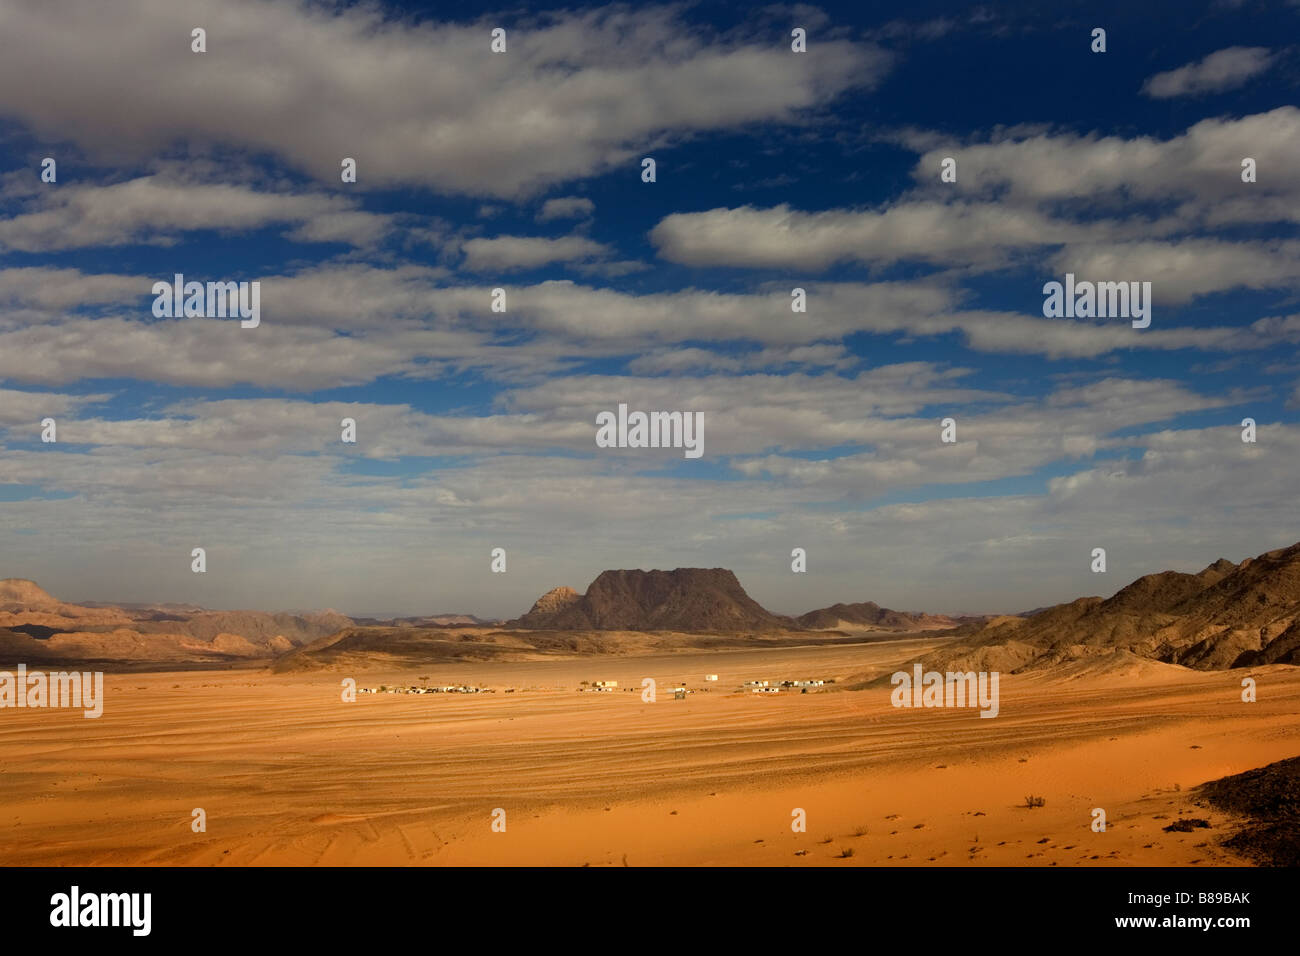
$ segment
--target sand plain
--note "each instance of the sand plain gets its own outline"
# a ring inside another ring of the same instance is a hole
[[[86,720],[75,710],[0,711],[0,865],[26,865],[1221,865],[1247,862],[1216,845],[1238,822],[1198,804],[1191,787],[1300,753],[1300,669],[1274,665],[1250,670],[1259,683],[1257,703],[1241,702],[1242,671],[1198,672],[1159,663],[1002,676],[1000,715],[980,720],[977,709],[895,709],[887,689],[843,690],[853,677],[891,671],[933,643],[923,640],[856,645],[482,663],[443,663],[415,669],[285,674],[256,670],[107,674],[104,717]],[[361,685],[468,683],[496,689],[481,695],[362,695],[354,704],[341,701],[340,680],[350,675]],[[837,678],[826,691],[761,696],[734,692],[744,679]],[[658,701],[643,704],[639,692],[577,693],[580,680],[612,679],[636,688],[647,675],[659,681]],[[1212,827],[1181,834],[1162,829],[1181,815],[1207,818]],[[703,691],[677,701],[664,689],[680,679]],[[491,831],[492,810],[506,811],[506,832]],[[206,812],[206,833],[191,830],[193,808]],[[795,807],[806,811],[806,833],[790,828]],[[1104,834],[1089,827],[1098,806],[1107,812]],[[1045,798],[1043,807],[1026,807],[1030,794]]]

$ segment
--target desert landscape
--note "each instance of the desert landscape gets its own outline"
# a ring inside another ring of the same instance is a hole
[[[1179,866],[1295,863],[1295,758],[1300,749],[1300,671],[1295,665],[1300,612],[1299,544],[1235,564],[1220,560],[1196,575],[1164,572],[1143,577],[1106,600],[1093,597],[1019,616],[965,620],[844,603],[794,618],[767,613],[723,568],[604,572],[584,593],[557,588],[519,619],[493,623],[447,618],[359,622],[331,612],[311,615],[66,605],[25,580],[3,582],[3,664],[105,670],[103,716],[90,720],[70,709],[8,709],[0,726],[0,863],[8,865]],[[892,674],[922,668],[1000,671],[1000,705],[993,720],[968,707],[900,708],[892,702]]]
[[[1288,867],[1300,866],[1300,529],[1289,521],[1300,491],[1300,43],[1300,1],[1179,3],[1176,17],[1139,3],[651,3],[394,0],[0,0],[0,869],[9,927],[100,932],[155,938],[375,945],[375,937],[493,940],[507,923],[528,937],[650,931],[661,946],[728,930],[713,892],[609,880],[538,878],[526,868],[905,868],[836,885],[851,902],[751,875],[774,917],[763,938],[810,942],[843,925],[911,947],[996,938],[1075,941],[1091,928],[1289,929]],[[406,867],[482,868],[432,890]]]

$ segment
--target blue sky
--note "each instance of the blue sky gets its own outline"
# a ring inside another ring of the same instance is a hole
[[[766,607],[795,614],[840,600],[948,612],[1013,611],[1115,589],[1150,570],[1190,570],[1293,543],[1300,327],[1300,67],[1297,4],[926,4],[469,7],[138,0],[111,5],[15,0],[0,15],[0,576],[30,577],[66,600],[187,601],[214,607],[335,608],[358,614],[461,612],[514,617],[546,588],[585,585],[604,567],[728,566]],[[1093,281],[1151,282],[1153,320],[1044,318],[1042,285],[1069,272]],[[155,318],[151,286],[178,273],[200,281],[260,281],[261,326],[218,317]],[[597,448],[596,413],[618,407],[703,413],[705,450]],[[340,442],[341,418],[357,419],[358,443]],[[789,311],[793,287],[808,291],[808,313]],[[190,572],[191,548],[207,549],[207,573]],[[794,547],[807,549],[808,573],[791,573]],[[507,573],[489,571],[494,547],[507,550]],[[357,182],[340,181],[342,158],[357,159]],[[43,418],[57,420],[58,442],[40,441]],[[1107,549],[1107,573],[1090,571],[1095,547]],[[1244,417],[1258,422],[1258,442],[1241,442]],[[945,417],[957,420],[957,442],[939,441]],[[506,314],[488,308],[496,287],[507,290]],[[493,28],[506,29],[506,52],[488,49]],[[940,181],[943,158],[956,159],[957,182]],[[791,51],[793,28],[807,30],[807,52]],[[192,28],[206,29],[206,53],[191,50]],[[655,158],[656,182],[641,181],[642,158]],[[44,158],[56,159],[57,181],[41,181]],[[1256,182],[1241,181],[1244,157],[1256,160]]]

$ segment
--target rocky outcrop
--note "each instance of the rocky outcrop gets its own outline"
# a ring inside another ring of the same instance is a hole
[[[979,669],[1023,669],[1099,655],[1116,649],[1144,658],[1208,671],[1273,663],[1300,664],[1300,548],[1299,544],[1244,560],[1239,566],[1222,558],[1195,574],[1167,571],[1141,577],[1107,599],[1089,597],[1048,608],[1028,617],[997,617],[926,659],[937,668],[948,664]]]
[[[672,570],[610,570],[602,572],[581,597],[568,588],[557,589],[543,596],[526,615],[510,624],[518,627],[539,629],[710,632],[765,632],[800,629],[792,619],[770,613],[746,594],[733,572],[725,569],[679,568]]]

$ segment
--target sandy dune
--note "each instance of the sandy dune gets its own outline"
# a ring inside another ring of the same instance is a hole
[[[339,673],[282,675],[248,671],[108,675],[104,717],[91,721],[70,710],[7,710],[0,717],[0,864],[172,864],[945,865],[1176,865],[1244,862],[1215,846],[1236,823],[1195,803],[1192,786],[1300,753],[1300,671],[1286,666],[1258,667],[1259,703],[1240,702],[1241,672],[1193,672],[1165,665],[1002,678],[1000,717],[981,720],[975,710],[908,710],[891,708],[887,689],[759,696],[733,693],[748,678],[852,677],[888,670],[927,647],[924,641],[885,644],[520,663],[442,664],[438,668],[354,674],[359,684],[471,683],[498,689],[485,695],[362,696],[354,703],[340,702]],[[639,693],[579,694],[581,680],[612,679],[637,688],[646,675],[659,681],[659,702],[642,704]],[[1162,830],[1180,815],[1205,817],[1213,826],[1182,834]],[[713,688],[678,701],[664,689],[683,677],[692,688]],[[1110,824],[1104,834],[1089,829],[1093,807],[1104,807]],[[791,832],[792,809],[807,811],[807,833]],[[206,810],[207,832],[191,832],[191,809]],[[492,809],[506,809],[506,833],[490,831]],[[1027,795],[1043,796],[1045,807],[1026,808]]]

